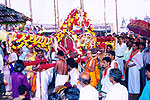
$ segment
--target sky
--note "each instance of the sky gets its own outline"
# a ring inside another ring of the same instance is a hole
[[[119,25],[121,25],[121,21],[123,17],[128,21],[130,18],[134,18],[136,17],[139,19],[145,19],[143,18],[147,15],[150,16],[150,0],[117,0],[118,2],[118,15]],[[53,24],[55,23],[54,19],[54,0],[32,0],[33,21],[36,24]],[[83,0],[84,2],[84,11],[87,12],[87,16],[90,20],[91,18],[91,23],[94,24],[104,23],[104,0]],[[80,6],[80,0],[58,0],[59,10],[59,18],[63,20],[67,18],[68,14],[75,8],[79,8]],[[29,0],[10,0],[11,2],[11,8],[23,13],[27,16],[30,17]],[[109,23],[113,23],[115,24],[116,19],[115,4],[115,0],[106,0],[106,22]],[[5,0],[0,0],[0,3],[5,3]],[[8,1],[8,7],[9,5],[9,0]]]

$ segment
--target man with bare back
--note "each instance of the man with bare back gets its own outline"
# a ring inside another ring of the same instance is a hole
[[[55,87],[57,87],[59,85],[64,85],[67,81],[69,77],[68,76],[67,63],[64,57],[64,55],[63,51],[58,51],[57,55],[58,55],[59,60],[57,60],[55,70],[57,73],[57,75],[55,83]]]

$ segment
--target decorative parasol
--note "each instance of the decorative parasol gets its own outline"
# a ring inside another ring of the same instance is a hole
[[[139,34],[137,35],[147,36],[145,37],[150,37],[150,24],[147,22],[143,20],[135,20],[131,22],[126,26],[128,27],[130,31],[134,31],[132,32]]]

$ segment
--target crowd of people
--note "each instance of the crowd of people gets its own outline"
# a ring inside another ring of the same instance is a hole
[[[114,38],[115,37],[117,42],[116,42],[115,46],[109,45],[102,43],[96,47],[95,51],[93,53],[93,48],[86,51],[87,60],[84,62],[80,60],[77,62],[75,58],[67,57],[65,52],[60,50],[56,51],[51,49],[48,53],[41,48],[36,47],[28,47],[24,46],[18,49],[13,49],[13,47],[9,53],[6,47],[6,41],[0,41],[0,91],[1,95],[5,95],[6,91],[12,91],[12,96],[14,100],[129,100],[150,100],[150,84],[149,80],[150,78],[150,42],[144,38],[137,39],[133,34],[128,34],[123,33],[119,35],[112,34]],[[54,59],[49,58],[52,54],[52,52],[56,52],[56,58]],[[55,89],[52,91],[48,91],[53,88]],[[55,84],[54,88],[51,83]],[[28,62],[31,64],[27,66]],[[54,66],[50,65],[52,62]],[[44,68],[40,67],[44,65]]]

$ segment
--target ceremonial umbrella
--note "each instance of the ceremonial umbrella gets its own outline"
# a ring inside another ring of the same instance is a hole
[[[135,20],[131,22],[126,26],[128,27],[130,31],[132,31],[137,34],[138,34],[138,37],[140,35],[148,37],[150,37],[150,24],[147,22],[143,20]]]

